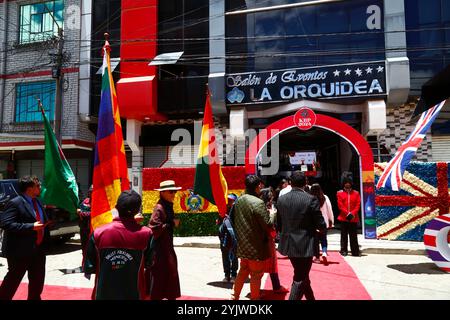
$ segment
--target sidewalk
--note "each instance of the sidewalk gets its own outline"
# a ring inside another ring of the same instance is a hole
[[[362,253],[389,254],[399,254],[426,255],[426,251],[423,242],[403,241],[395,241],[380,239],[365,239],[362,234],[358,234],[358,240]],[[219,248],[219,240],[217,236],[205,236],[201,237],[174,237],[174,245],[177,247],[212,248]],[[328,240],[328,249],[334,251],[340,251],[340,230],[336,229],[333,229],[329,231],[327,238]]]

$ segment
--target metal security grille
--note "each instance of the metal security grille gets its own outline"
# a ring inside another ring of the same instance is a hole
[[[450,136],[433,136],[432,139],[432,160],[435,162],[450,162]]]

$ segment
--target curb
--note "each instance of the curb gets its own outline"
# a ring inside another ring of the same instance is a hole
[[[366,254],[390,254],[411,255],[426,255],[426,250],[422,249],[418,249],[396,248],[365,248],[360,251]],[[220,249],[220,245],[212,243],[201,243],[191,242],[193,243],[174,244],[174,247],[180,247],[201,248]]]
[[[174,247],[184,247],[201,248],[209,248],[220,249],[220,245],[219,244],[205,243],[185,243],[181,244],[174,244]]]
[[[361,250],[362,253],[379,254],[390,254],[409,255],[427,255],[426,250],[422,249],[416,249],[396,248],[366,248]]]

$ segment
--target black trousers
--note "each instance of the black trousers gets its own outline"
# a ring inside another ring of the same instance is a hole
[[[294,275],[293,280],[297,282],[308,280],[309,280],[309,275],[312,265],[312,261],[313,257],[289,257],[289,258],[294,269]]]
[[[293,279],[294,283],[293,286],[296,283],[300,284],[299,293],[300,291],[300,300],[304,293],[306,300],[314,300],[314,296],[309,277],[310,269],[311,271],[313,257],[289,257],[289,258],[294,269],[294,275]]]
[[[352,255],[358,255],[360,254],[358,241],[357,236],[357,223],[353,223],[345,221],[346,222],[341,222],[341,241],[340,239],[341,247],[341,253],[345,252],[346,254],[348,251],[348,238],[350,238],[350,246]]]
[[[28,272],[28,277],[29,281],[28,288],[28,300],[41,300],[41,294],[43,290],[45,278],[45,269],[46,257],[43,250],[38,250],[30,256],[17,258],[18,257],[11,257],[7,258],[8,266],[8,271],[0,287],[0,300],[11,300],[16,292],[26,272]]]
[[[83,262],[86,255],[87,244],[88,244],[90,233],[90,216],[88,217],[81,217],[79,221],[80,233],[81,246],[82,248]]]

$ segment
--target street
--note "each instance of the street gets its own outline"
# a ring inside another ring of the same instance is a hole
[[[367,253],[363,252],[363,257],[348,256],[344,258],[351,267],[373,300],[450,300],[450,279],[449,275],[438,269],[428,257],[416,254],[381,254]],[[221,281],[223,277],[220,249],[203,247],[198,243],[194,243],[195,247],[179,246],[175,247],[178,258],[181,291],[184,298],[189,299],[201,298],[220,299],[229,299],[232,285]],[[78,238],[73,238],[70,243],[60,244],[54,244],[51,251],[47,257],[47,269],[45,284],[73,288],[92,288],[94,284],[93,278],[88,280],[77,269],[81,263],[81,250]],[[6,259],[0,257],[0,280],[6,275],[7,267]],[[318,264],[312,272],[318,272],[330,273],[332,269]],[[246,283],[242,292],[241,299],[246,300],[250,285]],[[266,273],[262,280],[262,288],[268,277]],[[214,242],[216,237],[207,237],[210,242]],[[288,288],[291,283],[282,283]],[[335,247],[331,244],[330,248],[333,252]],[[28,282],[26,275],[23,282]],[[329,290],[334,290],[330,285]],[[70,299],[70,295],[64,299]]]

